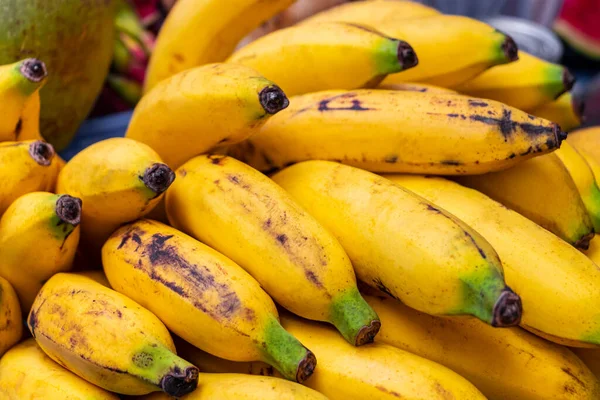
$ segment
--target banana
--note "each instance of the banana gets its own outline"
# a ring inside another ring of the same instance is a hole
[[[161,29],[147,70],[144,90],[147,92],[159,82],[187,69],[205,64],[223,61],[232,53],[238,42],[263,22],[274,16],[292,4],[296,0],[229,0],[225,3],[221,0],[179,0],[170,12]]]
[[[565,132],[570,132],[577,128],[581,125],[583,119],[585,103],[581,101],[577,101],[572,95],[571,92],[566,92],[558,97],[558,99],[535,108],[530,111],[532,115],[552,121],[558,124]]]
[[[307,18],[300,22],[302,24],[308,24],[326,22],[342,22],[372,26],[376,28],[383,22],[390,21],[398,21],[405,22],[405,20],[414,19],[430,16],[441,15],[441,13],[434,8],[412,1],[380,0],[374,0],[370,1],[358,1],[346,2],[315,14]]]
[[[472,96],[496,100],[516,108],[529,111],[555,100],[562,94],[570,90],[573,86],[575,79],[566,68],[560,65],[551,63],[520,50],[519,60],[513,63],[492,68],[456,88],[459,91]]]
[[[19,142],[0,142],[0,217],[18,197],[31,192],[49,190],[56,177],[57,172],[55,152],[51,144],[41,141],[23,141]]]
[[[519,57],[518,47],[512,38],[483,22],[463,16],[451,15],[439,15],[418,19],[402,21],[390,20],[382,22],[376,26],[378,30],[387,35],[405,40],[410,43],[419,58],[419,65],[411,70],[405,72],[389,75],[383,82],[387,84],[410,82],[422,82],[450,88],[454,88],[475,77],[491,67],[516,61]]]
[[[576,348],[572,349],[575,353],[588,367],[595,375],[600,380],[600,349]]]
[[[529,158],[549,152],[559,147],[566,136],[557,125],[496,102],[449,94],[426,93],[363,89],[352,91],[328,91],[294,97],[290,107],[269,120],[258,134],[247,141],[226,150],[227,154],[239,159],[262,171],[272,171],[297,162],[315,159],[336,161],[375,172],[396,172],[453,175],[478,174],[507,168]]]
[[[34,400],[38,399],[83,400],[119,400],[118,396],[110,393],[84,380],[56,363],[43,352],[33,339],[28,339],[13,348],[0,359],[0,398],[7,400]]]
[[[559,157],[563,164],[568,170],[576,185],[585,206],[591,219],[594,228],[596,232],[600,232],[600,189],[595,178],[592,166],[590,164],[593,160],[587,160],[584,153],[580,152],[569,142],[563,142],[560,148],[554,153]]]
[[[450,89],[434,85],[422,83],[416,83],[409,82],[405,83],[382,83],[376,88],[386,90],[411,91],[418,92],[437,93],[459,94],[457,91]]]
[[[271,377],[248,376],[244,374],[220,373],[216,374],[206,373],[200,373],[199,378],[200,384],[198,390],[180,399],[183,400],[327,400],[327,397],[314,390],[293,382]],[[143,397],[139,400],[167,400],[170,398],[161,393],[156,393]]]
[[[333,22],[325,22],[317,24],[300,25],[275,31],[256,40],[236,51],[227,61],[251,67],[280,86],[288,96],[332,89],[352,89],[377,86],[387,75],[415,67],[418,63],[418,56],[407,42],[386,36],[376,31],[352,24]]]
[[[506,170],[480,175],[458,177],[457,181],[461,184],[477,190],[512,209],[560,237],[564,240],[578,248],[586,249],[594,235],[594,229],[590,218],[577,188],[567,169],[556,154],[551,153],[539,157],[535,157]]]
[[[99,250],[106,239],[122,224],[143,217],[159,202],[164,192],[174,180],[175,174],[167,165],[163,164],[159,155],[148,146],[130,139],[122,138],[111,138],[96,143],[86,148],[73,157],[60,172],[57,184],[57,192],[67,193],[82,199],[85,205],[82,216],[82,237],[85,244],[95,252]]]
[[[80,199],[67,195],[58,195],[46,192],[31,192],[17,199],[8,209],[0,220],[0,275],[10,282],[18,296],[23,313],[27,313],[44,282],[57,272],[69,270],[72,266],[80,235],[79,225],[81,214],[82,204]]]
[[[19,342],[22,336],[22,315],[17,294],[9,282],[0,276],[0,357],[8,351],[12,347]],[[0,377],[2,376],[0,371]]]
[[[307,161],[287,168],[273,176],[273,180],[290,193],[297,201],[338,239],[346,251],[360,280],[397,298],[410,307],[433,315],[472,315],[494,326],[504,327],[517,325],[521,317],[520,297],[504,284],[502,266],[493,248],[477,233],[457,219],[423,199],[381,177],[359,169],[327,161]]]
[[[565,399],[591,400],[600,398],[600,383],[584,364],[568,349],[541,339],[518,327],[507,329],[495,329],[474,319],[452,317],[448,318],[433,317],[416,311],[391,298],[364,296],[382,317],[382,333],[375,341],[385,343],[446,366],[469,380],[490,400],[532,400]]]
[[[88,381],[104,389],[122,394],[139,395],[161,390],[173,396],[182,396],[195,390],[198,380],[198,369],[175,354],[175,348],[168,330],[158,318],[132,300],[108,288],[88,277],[74,274],[60,273],[50,278],[39,293],[29,314],[27,324],[34,338],[45,353],[56,362]]]
[[[357,288],[353,267],[344,250],[337,240],[303,209],[281,188],[266,176],[239,161],[223,156],[199,156],[187,162],[177,172],[179,178],[167,195],[167,212],[172,226],[187,233],[230,258],[252,275],[277,303],[298,315],[309,319],[331,322],[351,344],[360,345],[372,342],[380,327],[377,316],[364,301]]]
[[[586,150],[584,151],[600,163],[600,127],[595,126],[585,128],[576,130],[570,133],[568,143],[578,150]]]
[[[35,111],[35,97],[39,105],[39,89],[44,85],[47,75],[46,65],[40,60],[29,58],[10,64],[0,66],[0,104],[2,104],[2,118],[0,118],[0,142],[21,140],[34,139],[31,135],[32,127],[29,127],[31,123],[39,125],[39,107],[36,120],[31,122],[32,111]],[[22,136],[25,123],[24,118],[27,118],[27,135]]]
[[[389,179],[405,188],[414,192],[461,219],[482,235],[496,250],[502,261],[507,282],[521,297],[524,311],[521,325],[539,336],[558,343],[578,347],[592,347],[600,345],[600,269],[583,254],[559,238],[522,216],[476,191],[444,179],[405,175],[389,175]]]
[[[134,111],[126,136],[146,144],[153,148],[170,167],[176,168],[192,157],[205,152],[218,145],[230,144],[242,141],[254,134],[270,117],[288,106],[289,102],[285,94],[277,85],[261,76],[251,68],[234,64],[211,64],[182,72],[162,82],[140,100]],[[194,41],[199,36],[194,33]]]
[[[198,347],[220,357],[241,361],[262,360],[274,366],[288,379],[302,382],[311,375],[316,364],[314,355],[280,326],[276,306],[271,299],[254,279],[230,259],[190,237],[166,225],[150,220],[141,220],[117,230],[102,248],[102,259],[105,272],[112,287],[119,292],[130,297],[159,316],[174,333]]]
[[[332,400],[397,399],[433,400],[452,399],[468,400],[485,398],[474,386],[465,379],[447,368],[428,360],[388,345],[375,343],[359,347],[354,347],[346,342],[336,331],[322,324],[300,319],[284,313],[281,320],[284,327],[310,345],[319,357],[319,365],[314,374],[313,378],[307,381],[306,385],[322,393]]]

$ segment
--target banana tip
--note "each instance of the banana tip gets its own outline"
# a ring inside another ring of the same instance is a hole
[[[312,352],[308,350],[306,355],[299,364],[296,376],[296,380],[298,383],[302,383],[308,379],[313,373],[316,367],[317,361],[315,356]]]
[[[595,234],[594,232],[590,232],[582,237],[574,243],[574,247],[584,250],[588,250],[590,245],[590,241],[594,238]]]
[[[160,194],[167,190],[173,182],[175,178],[175,174],[172,169],[165,164],[160,163],[156,163],[151,166],[147,168],[142,179],[145,185],[150,189],[157,194]]]
[[[355,346],[359,346],[373,342],[381,327],[381,322],[378,320],[373,320],[368,326],[364,326],[358,333],[355,342]]]
[[[402,66],[403,71],[404,70],[417,66],[419,61],[416,53],[410,44],[404,41],[399,41],[398,49],[397,53],[398,59]]]
[[[34,141],[29,147],[29,155],[33,158],[35,162],[42,166],[49,166],[52,160],[55,155],[55,151],[52,145],[43,141]]]
[[[177,397],[183,396],[192,392],[197,388],[199,371],[197,367],[187,367],[183,371],[178,368],[170,372],[162,378],[160,385],[161,389],[170,396]]]
[[[522,305],[521,298],[509,288],[507,286],[500,295],[494,307],[493,313],[493,317],[491,325],[495,327],[510,327],[518,325],[520,323],[522,315]]]
[[[559,148],[562,141],[566,140],[567,138],[567,132],[563,131],[559,125],[555,123],[553,125],[553,130],[556,138],[557,144],[557,148]]]
[[[502,50],[506,58],[510,62],[516,61],[519,59],[518,52],[518,47],[514,39],[510,36],[505,34],[505,38],[502,44]]]
[[[562,72],[562,78],[564,89],[565,92],[571,90],[573,87],[576,81],[576,79],[567,68],[564,68]]]
[[[259,100],[263,108],[267,113],[271,114],[275,114],[289,106],[289,100],[281,88],[276,85],[272,85],[266,87],[262,89],[259,95]]]
[[[67,195],[63,195],[59,197],[56,203],[55,211],[57,215],[62,222],[70,224],[76,226],[80,224],[81,219],[82,203],[81,199]]]
[[[30,58],[24,60],[21,64],[20,70],[23,76],[32,82],[37,83],[43,81],[47,76],[47,70],[44,62],[34,58]]]

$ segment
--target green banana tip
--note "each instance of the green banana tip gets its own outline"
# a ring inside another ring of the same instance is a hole
[[[197,388],[198,382],[199,370],[197,367],[191,366],[182,370],[179,368],[175,368],[161,379],[160,384],[161,389],[170,396],[177,397],[183,396],[192,392]]]
[[[44,62],[34,58],[24,59],[21,63],[20,71],[23,76],[31,82],[38,83],[44,80],[47,76],[47,70]]]
[[[417,66],[419,61],[416,53],[410,44],[404,41],[399,41],[398,45],[397,54],[398,59],[401,65],[403,70],[405,70]]]
[[[508,287],[505,287],[502,291],[494,307],[491,325],[495,327],[510,327],[519,325],[522,315],[522,304],[520,296],[519,296]]]

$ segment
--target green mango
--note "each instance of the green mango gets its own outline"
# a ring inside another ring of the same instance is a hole
[[[41,110],[40,129],[42,136],[59,150],[64,149],[71,141],[80,125],[90,112],[96,99],[101,91],[111,63],[115,33],[114,21],[115,13],[115,0],[0,0],[0,65],[12,63],[25,58],[34,57],[44,61],[49,73],[47,82],[40,92],[41,100]]]

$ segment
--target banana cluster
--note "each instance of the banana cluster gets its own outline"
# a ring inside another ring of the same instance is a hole
[[[354,1],[332,8],[289,27],[238,44],[259,25],[293,4],[293,0],[178,0],[160,32],[149,64],[143,97],[136,106],[125,136],[94,142],[65,163],[39,133],[39,91],[51,73],[40,59],[26,59],[0,67],[0,312],[0,399],[292,400],[486,400],[600,400],[600,241],[600,128],[579,129],[584,105],[570,93],[574,79],[565,68],[519,51],[512,38],[484,23],[467,17],[446,15],[416,2],[391,0]]]

